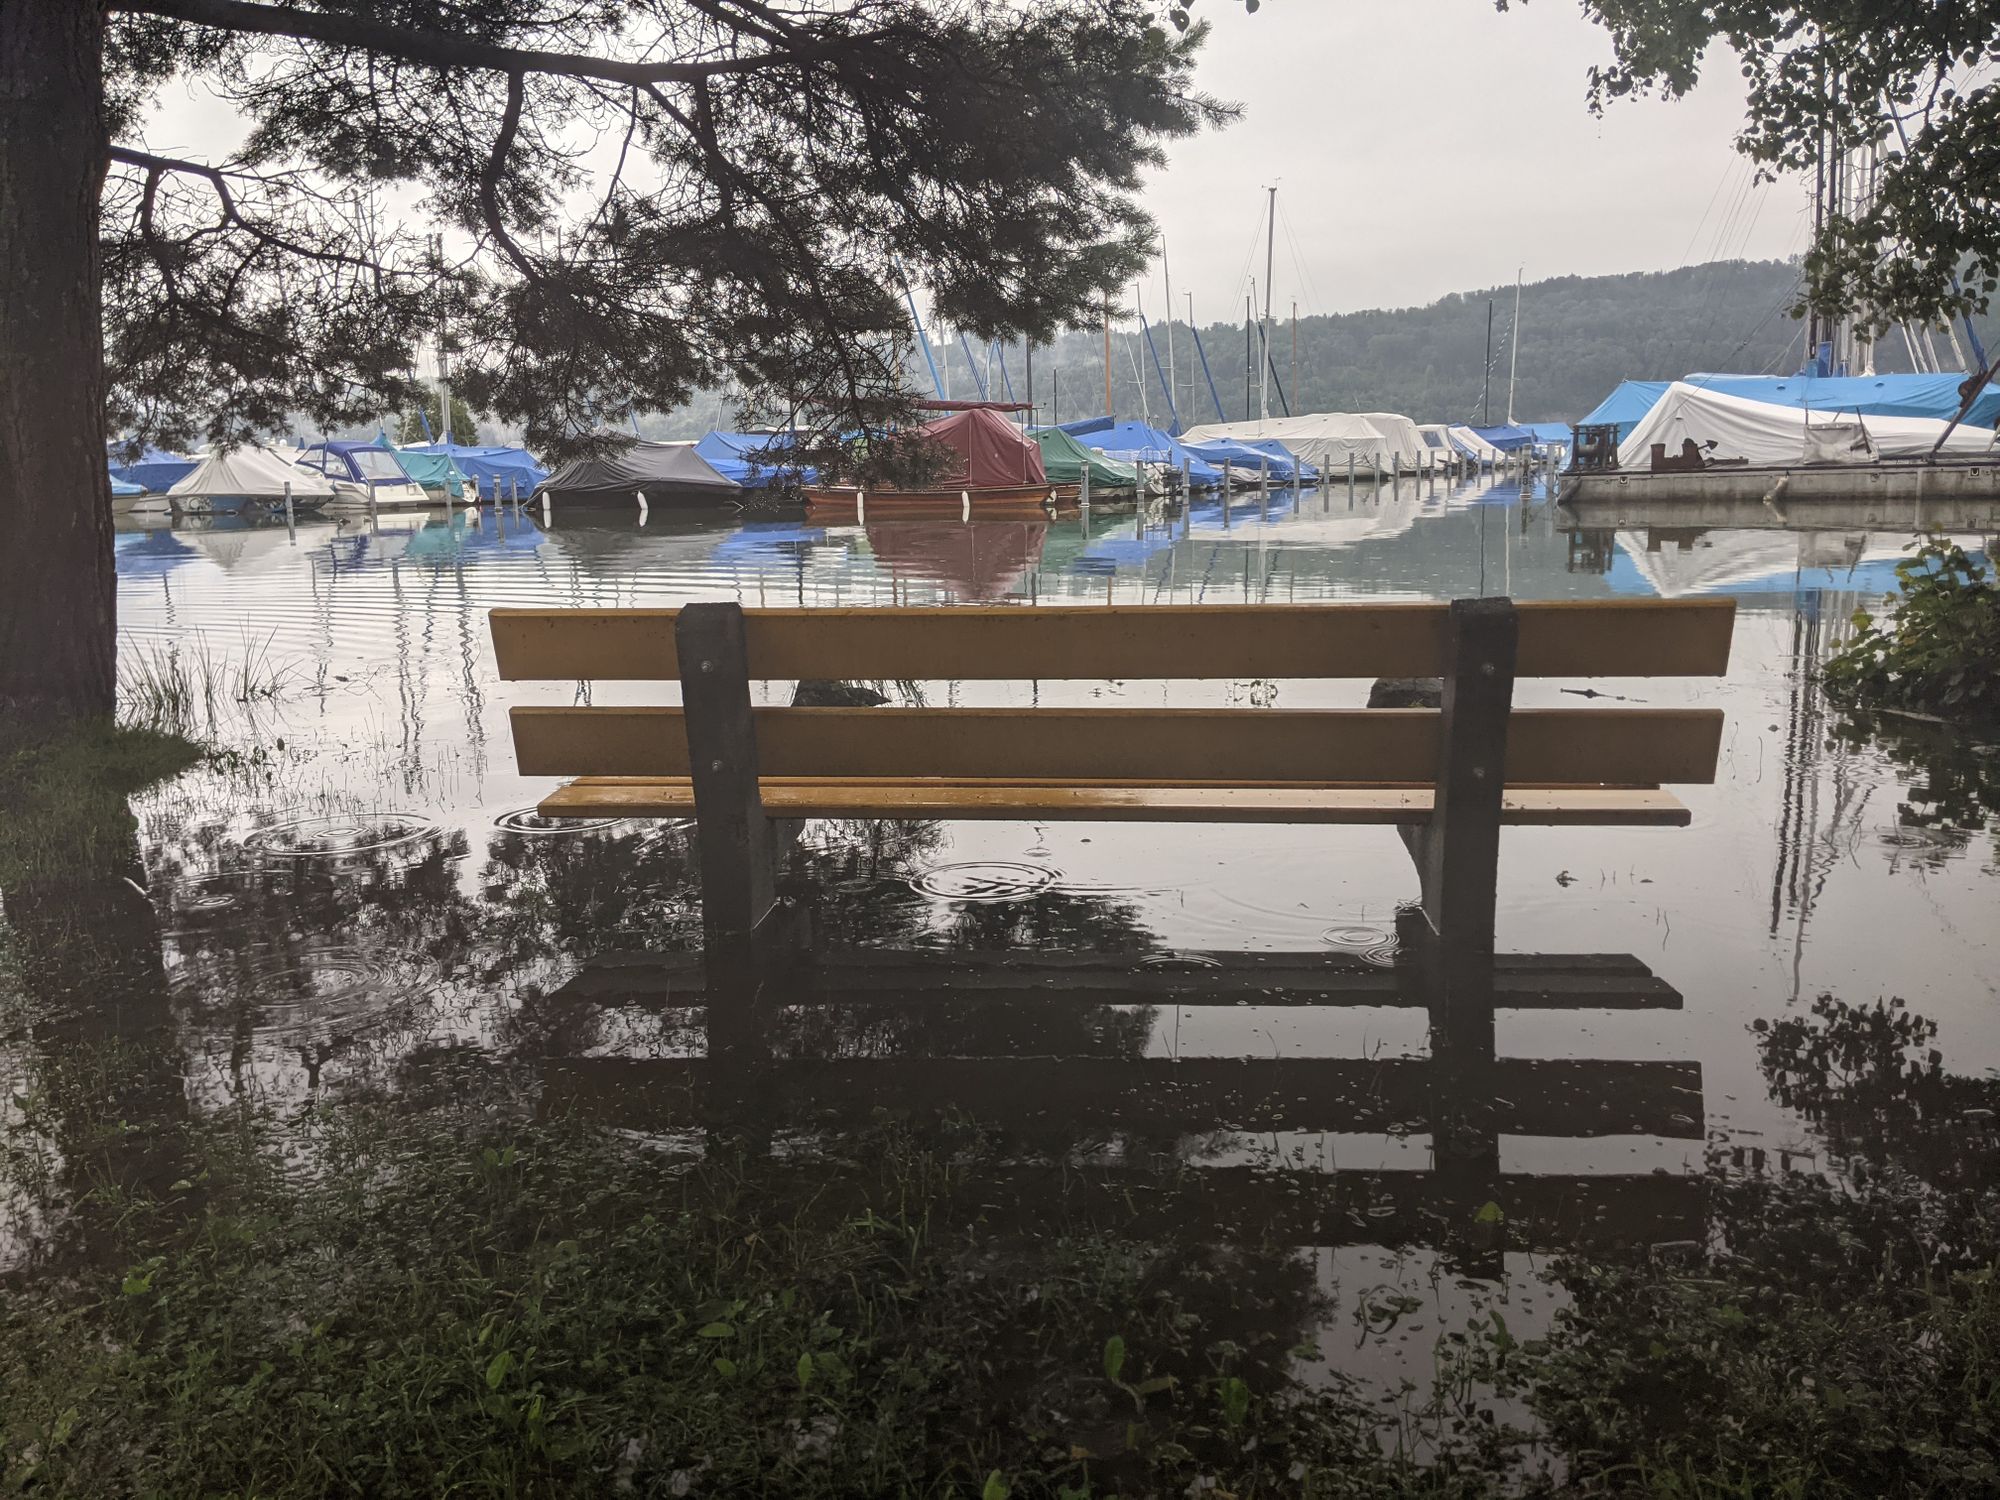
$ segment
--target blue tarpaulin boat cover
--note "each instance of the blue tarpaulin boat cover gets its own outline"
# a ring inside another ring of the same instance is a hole
[[[1684,383],[1751,400],[1809,410],[1855,413],[1865,416],[1905,416],[1949,420],[1959,413],[1963,376],[1952,373],[1834,377],[1691,374]],[[1624,381],[1581,423],[1591,424],[1617,423],[1621,444],[1666,392],[1671,381]],[[1990,384],[1977,397],[1965,421],[1976,427],[2000,427],[2000,388]]]
[[[1320,471],[1316,466],[1300,459],[1280,440],[1273,438],[1256,439],[1247,438],[1239,440],[1251,449],[1271,455],[1273,462],[1273,475],[1278,475],[1278,460],[1282,459],[1296,475],[1299,482],[1305,484],[1316,483],[1320,476]],[[1286,474],[1286,482],[1291,482],[1292,472]]]
[[[1186,444],[1189,450],[1217,464],[1227,464],[1254,476],[1267,471],[1272,482],[1285,485],[1317,478],[1317,470],[1302,474],[1303,465],[1276,439],[1258,440],[1219,438],[1203,442]]]
[[[797,439],[790,433],[746,433],[715,430],[708,433],[695,443],[695,451],[722,474],[748,488],[767,488],[786,479],[812,483],[816,474],[810,467],[790,468],[786,467],[786,455]]]
[[[1134,421],[1116,422],[1109,418],[1097,418],[1061,425],[1061,429],[1085,444],[1121,462],[1150,464],[1179,470],[1185,465],[1192,486],[1209,489],[1223,482],[1224,470],[1162,430]]]
[[[1581,418],[1578,425],[1617,425],[1618,440],[1621,444],[1632,429],[1652,408],[1665,393],[1671,381],[1627,380],[1622,382],[1589,414]]]
[[[1686,383],[1747,399],[1817,411],[1857,413],[1863,416],[1909,416],[1949,421],[1958,415],[1962,400],[1961,386],[1966,377],[1957,373],[1940,374],[1895,374],[1815,378],[1803,375],[1766,377],[1719,374],[1693,374],[1685,377]],[[1976,399],[1965,421],[1973,426],[1992,428],[2000,423],[2000,389],[1989,383]]]
[[[1506,452],[1513,452],[1533,447],[1537,440],[1533,431],[1526,427],[1517,425],[1503,425],[1491,427],[1476,427],[1472,429],[1477,436],[1494,447]]]
[[[465,476],[473,481],[482,497],[489,499],[510,498],[517,491],[524,499],[547,479],[548,472],[525,450],[513,447],[431,443],[410,446],[406,451],[449,456]]]
[[[114,471],[111,475],[111,492],[114,497],[135,497],[146,493],[144,486],[128,482],[119,478]]]
[[[1566,423],[1527,423],[1522,425],[1533,434],[1538,445],[1559,444],[1567,447],[1573,440],[1573,434],[1570,425]]]
[[[132,463],[119,462],[114,444],[109,471],[116,479],[140,486],[143,492],[163,493],[195,468],[199,460],[193,456],[178,454],[151,447],[146,447]]]

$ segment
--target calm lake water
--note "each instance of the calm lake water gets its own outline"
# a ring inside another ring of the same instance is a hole
[[[1727,680],[1591,683],[1622,702],[1717,705],[1728,714],[1717,785],[1684,789],[1691,829],[1511,830],[1503,841],[1499,934],[1504,952],[1634,954],[1683,997],[1678,1009],[1502,1012],[1498,1047],[1505,1058],[1635,1064],[1600,1074],[1528,1072],[1502,1112],[1501,1171],[1559,1182],[1602,1220],[1635,1205],[1637,1239],[1681,1237],[1649,1193],[1722,1157],[1814,1166],[1821,1143],[1766,1087],[1751,1029],[1830,992],[1857,1003],[1894,995],[1937,1021],[1947,1068],[1974,1075],[2000,1068],[2000,841],[1918,724],[1888,739],[1848,728],[1821,698],[1814,674],[1855,611],[1888,588],[1909,534],[1780,528],[1575,530],[1536,487],[1484,480],[1460,486],[1274,496],[1142,520],[1126,510],[1047,522],[815,524],[727,515],[495,512],[262,525],[216,520],[120,531],[117,568],[128,661],[166,653],[280,673],[275,700],[217,704],[212,735],[242,755],[138,799],[139,862],[184,1094],[199,1109],[246,1097],[287,1104],[395,1083],[410,1060],[454,1047],[517,1060],[555,1098],[677,1140],[671,1095],[703,1040],[688,1011],[651,993],[574,982],[608,955],[690,949],[699,933],[687,828],[638,823],[549,827],[531,813],[552,783],[516,774],[505,714],[512,705],[575,701],[575,688],[498,681],[484,613],[498,605],[863,605],[1050,601],[1140,604],[1512,595],[1520,599],[1736,596],[1740,612]],[[1393,829],[996,823],[808,829],[797,881],[828,929],[849,944],[1126,952],[1192,968],[1188,953],[1345,949],[1393,964],[1395,912],[1417,883]],[[1148,1149],[1226,1170],[1357,1174],[1375,1196],[1300,1246],[1357,1316],[1324,1336],[1329,1359],[1391,1372],[1482,1297],[1503,1297],[1532,1324],[1547,1312],[1533,1245],[1516,1245],[1482,1277],[1438,1279],[1438,1247],[1407,1228],[1398,1193],[1432,1168],[1428,1128],[1375,1097],[1342,1118],[1341,1074],[1303,1074],[1292,1107],[1241,1111],[1238,1130],[1120,1129],[1116,1099],[1074,1123],[1067,1150],[1129,1161]],[[773,1047],[797,1058],[1075,1057],[1189,1068],[1139,1079],[1196,1078],[1203,1059],[1417,1060],[1426,1049],[1422,1014],[1402,1008],[1173,1003],[1087,1007],[1059,1023],[1002,1008],[844,1027],[793,1016]],[[924,685],[929,702],[1358,705],[1367,683]],[[897,1104],[896,1088],[826,1064],[812,1090],[814,1106]],[[1374,1329],[1362,1306],[1385,1286],[1416,1288],[1424,1315]],[[1578,704],[1565,683],[1524,684],[1523,702]],[[1032,1116],[1033,1072],[1000,1086]],[[645,685],[617,685],[594,701],[644,701]]]

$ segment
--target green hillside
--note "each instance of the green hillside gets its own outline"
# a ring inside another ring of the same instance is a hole
[[[1572,420],[1588,411],[1623,378],[1675,378],[1693,371],[1787,372],[1803,360],[1803,326],[1786,313],[1797,282],[1795,263],[1714,262],[1671,272],[1553,279],[1527,285],[1523,292],[1515,414],[1523,421]],[[1297,326],[1297,392],[1293,387],[1290,319],[1280,319],[1272,342],[1276,373],[1294,410],[1393,410],[1419,419],[1481,422],[1489,299],[1493,305],[1492,421],[1505,418],[1514,287],[1451,295],[1428,306],[1301,318]],[[1036,353],[1035,399],[1043,419],[1069,420],[1100,413],[1104,405],[1102,334],[1074,334]],[[1143,340],[1133,331],[1113,328],[1113,403],[1123,417],[1141,414],[1134,362],[1148,380],[1143,406],[1163,426],[1165,395]],[[1245,416],[1245,331],[1239,324],[1203,326],[1200,339],[1227,419]],[[1215,420],[1215,407],[1185,324],[1175,325],[1177,401],[1185,424]],[[952,347],[952,394],[976,394],[966,357]],[[1910,369],[1899,336],[1878,350],[1878,369]],[[1024,361],[1017,346],[1006,361],[1018,399],[1026,396]],[[1165,329],[1155,325],[1152,336],[1162,366],[1167,360]],[[1939,336],[1939,352],[1949,361],[1949,345]],[[1282,410],[1275,385],[1270,409]]]
[[[1567,421],[1581,417],[1624,378],[1672,378],[1692,372],[1773,373],[1795,371],[1803,361],[1804,327],[1787,313],[1798,279],[1797,263],[1722,261],[1661,273],[1555,278],[1523,288],[1515,415],[1522,421]],[[1514,301],[1511,286],[1451,295],[1427,306],[1300,318],[1297,327],[1297,391],[1293,390],[1292,326],[1286,317],[1276,327],[1273,348],[1277,378],[1293,410],[1396,411],[1422,420],[1481,422],[1489,302],[1493,312],[1491,420],[1505,419]],[[1068,421],[1104,412],[1102,331],[1073,333],[1035,353],[1034,396],[1040,421]],[[1148,415],[1165,426],[1165,394],[1142,336],[1128,323],[1112,333],[1112,405],[1120,416]],[[1203,326],[1200,343],[1227,419],[1246,415],[1244,326],[1237,322]],[[1215,404],[1186,324],[1174,328],[1176,400],[1184,425],[1216,420]],[[977,397],[983,379],[993,399],[1008,398],[1000,361],[980,352],[978,379],[955,335],[930,331],[953,397]],[[713,426],[729,406],[708,395],[673,413],[641,420],[648,437],[693,437]],[[1004,361],[1014,400],[1028,397],[1025,351],[1015,344]],[[1899,335],[1877,350],[1878,369],[1901,372],[1912,368]],[[928,372],[919,353],[906,366],[911,383],[929,393]],[[1162,368],[1168,361],[1166,329],[1156,325],[1152,336]],[[1954,356],[1941,334],[1935,342],[1947,366]],[[1270,410],[1284,409],[1275,385]]]

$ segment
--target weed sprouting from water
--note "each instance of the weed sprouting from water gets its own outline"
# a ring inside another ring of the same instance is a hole
[[[294,665],[273,660],[274,632],[260,638],[246,634],[237,654],[217,653],[199,632],[168,643],[127,641],[121,660],[119,701],[121,720],[134,726],[184,734],[213,729],[230,709],[279,702],[298,674]]]

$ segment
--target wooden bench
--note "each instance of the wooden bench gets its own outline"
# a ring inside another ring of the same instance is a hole
[[[679,680],[680,707],[515,707],[511,717],[522,773],[575,778],[539,805],[544,816],[696,817],[706,940],[710,960],[753,956],[777,906],[775,876],[785,828],[807,818],[1297,822],[1397,825],[1419,869],[1421,898],[1401,934],[1416,953],[1442,1048],[1491,1057],[1498,836],[1503,824],[1684,826],[1689,812],[1665,786],[1713,781],[1724,715],[1712,708],[1514,708],[1515,679],[1722,675],[1727,668],[1735,607],[1730,601],[1533,603],[1481,598],[1444,604],[896,609],[744,609],[727,602],[669,610],[496,609],[491,622],[500,672],[507,680]],[[752,681],[985,681],[1441,677],[1439,709],[763,707],[753,704]]]

